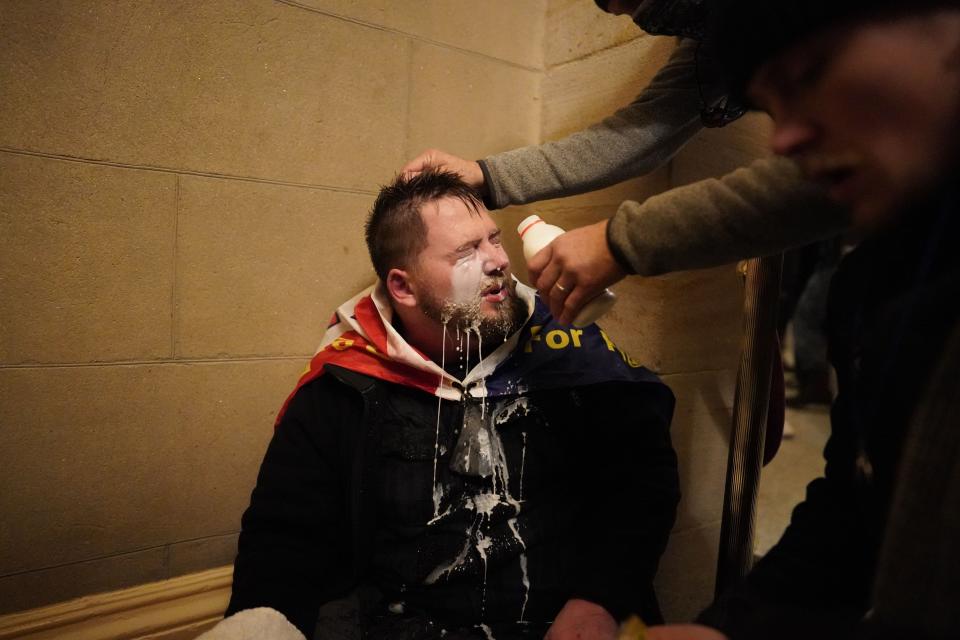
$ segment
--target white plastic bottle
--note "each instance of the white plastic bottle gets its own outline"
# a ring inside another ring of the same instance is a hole
[[[537,215],[531,215],[524,219],[519,225],[517,230],[522,240],[524,257],[528,261],[537,253],[566,231],[557,226],[548,224]],[[583,307],[573,321],[573,326],[582,327],[593,323],[611,309],[616,302],[616,296],[612,291],[606,289],[587,303]]]

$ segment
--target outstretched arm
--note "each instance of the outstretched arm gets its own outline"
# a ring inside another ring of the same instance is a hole
[[[581,193],[597,189],[648,173],[666,163],[688,139],[700,129],[700,98],[696,80],[695,60],[696,42],[684,41],[650,83],[630,104],[596,124],[559,140],[525,147],[494,155],[479,161],[466,160],[436,149],[426,150],[404,166],[402,172],[416,173],[427,168],[438,168],[459,173],[467,183],[477,188],[485,195],[488,208],[492,209]]]
[[[757,256],[770,255],[837,234],[849,226],[849,213],[830,203],[819,186],[802,179],[794,162],[781,158],[765,158],[720,178],[704,180],[654,196],[641,203],[626,200],[611,219],[565,233],[529,261],[531,280],[549,302],[553,314],[561,322],[570,323],[582,307],[604,289],[630,273],[648,276],[675,271],[716,266]],[[554,286],[560,282],[563,292]]]

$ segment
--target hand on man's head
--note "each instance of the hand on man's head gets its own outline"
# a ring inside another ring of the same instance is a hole
[[[401,170],[401,174],[411,176],[418,174],[428,169],[452,172],[458,174],[467,185],[483,193],[486,188],[483,173],[478,162],[464,159],[437,149],[428,149],[407,163]]]

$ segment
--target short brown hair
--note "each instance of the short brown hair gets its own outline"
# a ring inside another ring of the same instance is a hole
[[[366,221],[365,233],[369,254],[375,270],[380,280],[385,280],[390,270],[394,268],[408,268],[411,262],[425,247],[427,230],[420,212],[423,205],[447,197],[453,197],[462,201],[471,211],[478,212],[483,203],[479,193],[464,182],[458,174],[439,170],[427,170],[412,176],[399,175],[391,184],[382,187]]]

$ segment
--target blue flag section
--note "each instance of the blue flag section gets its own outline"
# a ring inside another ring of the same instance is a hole
[[[546,305],[537,297],[533,315],[522,331],[516,351],[500,365],[486,381],[487,395],[492,396],[512,395],[528,391],[575,387],[615,381],[663,384],[658,376],[638,363],[616,346],[596,324],[581,328],[560,325],[551,315]]]

